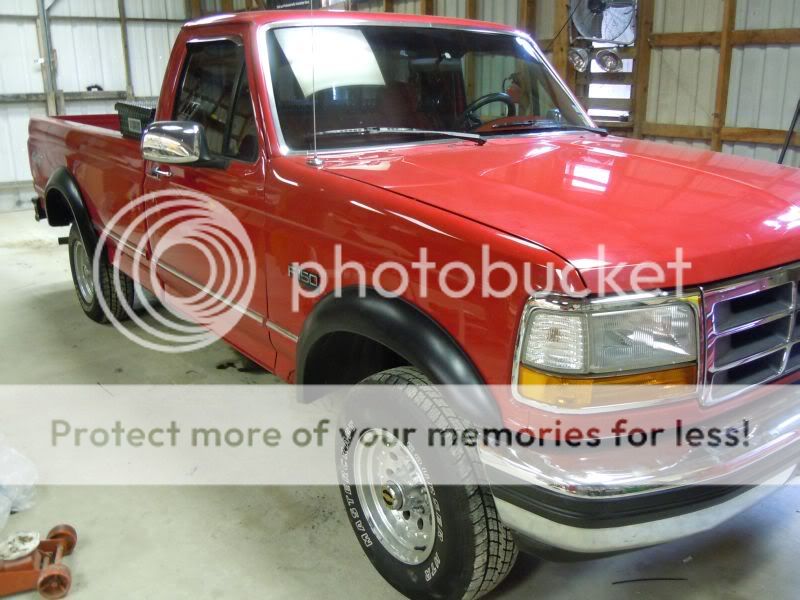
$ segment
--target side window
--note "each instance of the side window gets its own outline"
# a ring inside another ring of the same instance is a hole
[[[203,125],[207,136],[209,149],[212,154],[251,161],[257,157],[258,144],[249,85],[246,81],[246,72],[242,46],[229,41],[192,44],[189,48],[184,69],[183,81],[177,95],[173,116],[174,120],[192,121]]]
[[[226,155],[247,162],[254,162],[258,154],[258,134],[253,109],[252,98],[246,72],[244,69],[242,76],[240,88],[234,108],[229,140]]]

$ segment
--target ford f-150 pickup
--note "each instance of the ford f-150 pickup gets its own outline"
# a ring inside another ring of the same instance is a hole
[[[69,254],[78,301],[88,316],[98,322],[125,320],[139,284],[167,303],[199,298],[231,309],[239,317],[221,332],[228,343],[287,382],[310,386],[376,384],[407,390],[402,411],[436,427],[478,424],[520,432],[534,426],[545,443],[527,450],[496,443],[480,445],[477,463],[454,451],[450,473],[481,474],[459,487],[426,480],[424,457],[398,440],[397,451],[364,451],[359,437],[341,442],[339,459],[344,507],[362,548],[382,576],[399,591],[414,598],[476,598],[493,589],[509,572],[520,548],[545,555],[596,556],[645,547],[706,530],[747,508],[795,473],[796,420],[775,414],[774,426],[743,430],[748,442],[733,464],[709,447],[692,448],[692,467],[643,450],[628,470],[613,470],[587,443],[579,459],[561,463],[555,447],[563,421],[586,418],[600,430],[638,418],[699,423],[748,407],[764,384],[791,383],[800,376],[800,328],[797,321],[800,261],[800,172],[731,156],[612,136],[597,128],[528,35],[498,24],[420,16],[286,11],[219,16],[186,24],[169,61],[154,122],[136,139],[122,134],[119,114],[31,119],[29,148],[37,219],[71,228]],[[211,219],[234,217],[239,240],[197,237],[192,244],[172,244],[162,222],[189,220],[174,197],[200,198]],[[216,277],[233,266],[253,282],[248,294],[229,294]],[[715,485],[733,472],[759,472],[758,484]],[[654,391],[634,398],[603,393],[607,383]],[[359,476],[377,468],[379,485],[359,485]],[[437,392],[430,384],[462,386],[463,393]],[[680,385],[696,391],[687,398],[673,391]],[[248,245],[244,261],[226,260]],[[351,424],[365,413],[355,411],[343,422]],[[406,476],[386,465],[399,460]]]

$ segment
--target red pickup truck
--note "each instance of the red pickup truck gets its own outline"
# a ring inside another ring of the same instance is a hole
[[[800,367],[797,282],[800,278],[800,179],[798,170],[717,154],[610,136],[595,126],[528,35],[501,25],[431,17],[288,11],[239,14],[198,20],[183,27],[169,62],[154,121],[138,140],[121,135],[119,115],[32,119],[28,151],[36,188],[35,215],[53,226],[71,225],[70,257],[79,303],[90,318],[101,322],[128,318],[137,282],[168,302],[197,297],[233,310],[239,316],[222,331],[227,342],[285,380],[305,386],[375,384],[398,386],[406,394],[402,410],[421,423],[458,426],[479,423],[518,432],[545,423],[544,440],[558,442],[557,426],[568,418],[618,423],[621,416],[703,421],[749,405],[748,390],[797,380]],[[782,484],[792,478],[797,457],[773,465],[776,452],[796,452],[796,421],[779,414],[776,426],[748,433],[749,450],[729,465],[710,449],[693,450],[693,469],[644,454],[634,469],[613,473],[588,452],[564,469],[546,444],[527,452],[497,444],[482,445],[477,464],[454,452],[450,472],[489,478],[486,485],[441,486],[426,482],[424,458],[404,445],[390,457],[360,450],[360,437],[340,446],[342,494],[348,517],[366,554],[388,582],[411,598],[476,598],[493,589],[512,568],[518,547],[545,555],[596,556],[653,545],[711,528],[753,504],[773,488],[765,485],[715,485],[725,473],[758,468],[764,482]],[[183,217],[172,196],[200,196],[212,219],[235,219],[245,254],[207,237],[208,244],[171,245],[159,224]],[[252,283],[246,294],[230,294],[208,282],[235,262]],[[359,485],[359,476],[387,460],[399,460],[407,477],[386,468],[380,486]],[[604,384],[632,384],[655,392],[635,400],[603,394]],[[436,393],[429,384],[463,386],[463,394]],[[686,398],[673,390],[684,385],[697,392]]]

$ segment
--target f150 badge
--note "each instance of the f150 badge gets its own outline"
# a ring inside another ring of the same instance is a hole
[[[308,290],[315,290],[319,288],[320,282],[319,276],[315,273],[305,270],[300,269],[297,263],[291,264],[288,269],[288,276],[294,279],[297,279],[302,287]]]

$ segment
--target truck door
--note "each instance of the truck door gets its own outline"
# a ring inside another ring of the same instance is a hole
[[[150,162],[146,164],[145,193],[158,195],[149,201],[147,224],[157,272],[168,295],[180,300],[179,306],[196,306],[203,311],[229,311],[237,324],[227,333],[228,317],[221,323],[222,333],[228,342],[268,367],[274,365],[275,353],[266,330],[267,308],[265,265],[265,173],[266,155],[255,114],[247,64],[241,43],[229,39],[189,42],[173,104],[172,120],[196,122],[205,128],[210,153],[216,160],[213,166],[166,165]]]

